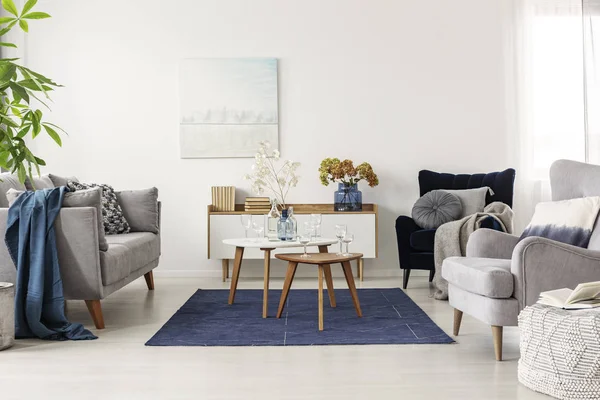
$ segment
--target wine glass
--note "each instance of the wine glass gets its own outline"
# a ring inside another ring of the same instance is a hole
[[[304,234],[300,235],[299,239],[300,245],[301,243],[304,247],[304,254],[301,255],[302,258],[308,258],[312,257],[307,253],[307,246],[310,242],[310,236],[311,232],[305,232]]]
[[[263,236],[262,235],[264,231],[264,225],[262,225],[257,222],[252,222],[252,227],[256,234],[257,240],[256,238],[256,242],[260,242]]]
[[[339,252],[335,254],[339,256],[343,255],[342,246],[342,241],[343,239],[346,235],[347,230],[347,226],[342,224],[338,225],[335,225],[335,235],[339,242]]]
[[[308,221],[304,223],[304,235],[307,236],[312,240],[315,231],[314,224],[311,222],[313,221]]]
[[[349,245],[354,239],[354,234],[348,233],[347,232],[343,239],[343,241],[346,245],[346,251],[343,255],[347,257],[351,256],[351,254],[349,252]]]
[[[244,227],[245,231],[245,238],[247,242],[248,240],[248,231],[252,226],[252,215],[250,214],[241,214],[240,217],[242,226]]]
[[[311,214],[310,218],[313,223],[315,227],[315,238],[320,238],[321,236],[320,228],[321,226],[322,218],[321,214]]]

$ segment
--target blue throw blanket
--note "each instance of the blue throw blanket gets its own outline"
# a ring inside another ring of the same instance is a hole
[[[54,222],[61,208],[65,187],[23,192],[9,209],[5,241],[12,259],[17,269],[15,308],[15,333],[17,338],[29,338],[36,337],[48,340],[74,340],[97,339],[94,335],[79,324],[69,322],[64,315],[64,298],[55,238]]]

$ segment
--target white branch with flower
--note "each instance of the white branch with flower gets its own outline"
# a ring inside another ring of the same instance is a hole
[[[299,178],[296,174],[296,170],[300,167],[300,163],[289,160],[284,161],[282,165],[278,165],[280,160],[280,152],[276,149],[270,151],[270,142],[261,142],[255,157],[255,161],[251,168],[252,172],[244,176],[244,179],[249,180],[251,184],[252,191],[259,195],[264,194],[266,190],[273,195],[282,208],[286,208],[286,197],[290,189],[298,184]]]

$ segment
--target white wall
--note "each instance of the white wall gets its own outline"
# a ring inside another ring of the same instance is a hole
[[[55,93],[52,120],[71,132],[60,150],[43,137],[33,141],[55,174],[74,174],[84,181],[105,182],[119,188],[159,187],[163,207],[163,256],[160,269],[220,275],[220,262],[206,260],[206,206],[210,201],[210,185],[232,185],[247,190],[247,183],[240,178],[251,165],[252,159],[180,159],[178,147],[178,62],[185,57],[275,57],[279,59],[280,121],[281,156],[302,162],[300,185],[290,195],[290,202],[332,202],[334,187],[321,187],[316,169],[324,157],[352,158],[355,162],[370,161],[382,182],[377,188],[362,187],[364,201],[380,204],[380,259],[366,265],[366,274],[398,272],[394,222],[397,215],[409,212],[418,195],[417,172],[423,168],[453,172],[482,172],[506,168],[507,156],[503,59],[503,0],[252,0],[181,0],[168,2],[155,0],[41,0],[38,9],[54,15],[50,20],[31,22],[26,51],[27,64],[66,86]],[[257,263],[253,272],[261,273]]]

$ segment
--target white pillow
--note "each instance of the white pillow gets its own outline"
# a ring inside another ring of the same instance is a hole
[[[486,197],[488,192],[493,195],[493,191],[489,187],[485,186],[480,188],[459,190],[443,190],[458,197],[462,205],[462,214],[460,218],[466,217],[476,213],[483,212],[486,205]]]

